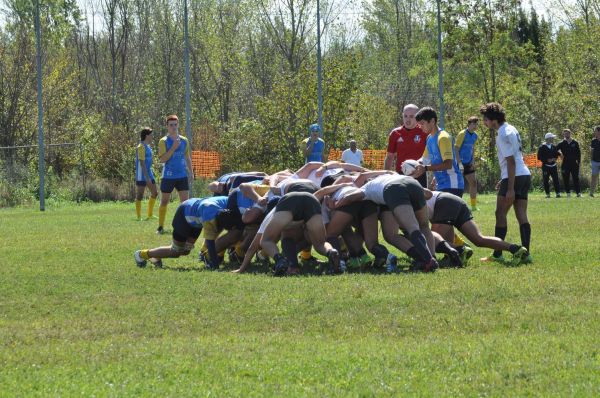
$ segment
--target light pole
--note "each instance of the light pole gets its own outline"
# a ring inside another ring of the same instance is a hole
[[[442,51],[442,42],[441,19],[441,0],[437,0],[437,17],[438,39],[438,59],[439,93],[439,109],[440,117],[439,124],[442,129],[444,129],[445,123],[445,108],[443,94],[444,90],[443,83],[443,74]]]
[[[190,84],[190,73],[189,50],[188,16],[188,5],[187,0],[184,0],[184,56],[185,78],[185,101],[186,123],[186,136],[189,142],[190,150],[192,149],[192,136],[191,123]],[[193,190],[193,184],[190,184],[189,191],[191,197]]]
[[[320,136],[323,137],[323,120],[322,116],[323,110],[322,84],[322,77],[321,54],[321,35],[320,12],[320,0],[317,0],[317,76],[318,82],[317,80],[318,88],[317,86],[318,94],[318,123],[321,128]]]
[[[38,113],[38,145],[39,157],[38,161],[39,183],[40,211],[45,211],[45,150],[44,143],[43,120],[42,87],[42,76],[41,53],[41,38],[40,15],[40,11],[39,0],[35,0],[35,15],[34,19],[36,39],[36,58],[37,80],[37,91]]]

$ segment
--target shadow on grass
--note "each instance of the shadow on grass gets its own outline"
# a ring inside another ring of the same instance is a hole
[[[226,262],[221,264],[219,269],[215,270],[207,268],[201,263],[195,266],[178,267],[165,264],[160,265],[154,264],[146,269],[182,272],[208,272],[231,273],[239,268],[239,264]],[[359,269],[360,268],[347,269],[345,273],[350,274],[362,274],[388,276],[395,274],[408,274],[421,273],[422,271],[411,269],[410,260],[408,259],[402,263],[399,263],[396,270],[390,273],[383,266],[377,267],[369,266]],[[332,274],[328,272],[328,263],[323,261],[317,261],[306,264],[300,266],[300,273],[293,275],[286,275],[289,277],[305,277],[329,275],[330,276],[335,276],[340,274]],[[272,275],[272,270],[271,265],[264,262],[253,262],[248,267],[243,274],[258,275]]]

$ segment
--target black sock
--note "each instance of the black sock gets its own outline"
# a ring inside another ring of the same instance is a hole
[[[455,249],[453,249],[447,241],[441,241],[435,248],[437,253],[449,254],[455,251]]]
[[[428,249],[427,242],[424,236],[420,231],[416,230],[411,233],[409,238],[419,256],[427,263],[432,257],[432,256]]]
[[[496,226],[495,229],[495,237],[497,237],[503,240],[505,239],[507,232],[507,227],[500,227]],[[499,257],[503,254],[501,250],[494,250],[493,255],[495,257]]]
[[[413,246],[411,248],[407,250],[406,254],[410,257],[416,260],[426,261],[420,257],[418,253]]]
[[[370,251],[375,257],[379,259],[383,258],[387,259],[388,253],[389,253],[388,249],[384,246],[380,244],[375,244]]]
[[[339,237],[331,237],[327,238],[327,240],[328,244],[329,242],[339,253],[341,250],[341,245]]]
[[[531,235],[531,227],[529,223],[525,223],[520,225],[520,233],[522,246],[526,248],[529,251]]]
[[[294,239],[287,237],[282,239],[281,240],[281,245],[282,251],[284,255],[288,260],[293,267],[298,267],[298,262],[296,246]]]

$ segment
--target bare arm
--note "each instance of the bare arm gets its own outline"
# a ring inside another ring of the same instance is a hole
[[[385,158],[384,163],[384,169],[389,170],[394,170],[394,166],[396,161],[396,156],[398,156],[394,153],[390,153],[388,152]]]
[[[506,196],[506,200],[513,201],[515,197],[515,193],[514,188],[516,168],[516,164],[514,156],[509,156],[505,158],[507,162],[508,185]]]
[[[240,190],[244,196],[250,199],[254,202],[256,202],[256,203],[260,201],[262,197],[254,190],[254,184],[245,183],[241,183],[239,187]]]
[[[442,162],[443,163],[432,165],[428,165],[428,170],[426,171],[439,171],[451,169],[453,167],[453,163],[452,159],[447,159]],[[421,176],[426,170],[425,171],[425,166],[420,164],[416,167],[415,171],[411,176],[415,178],[417,178]]]
[[[338,201],[334,201],[333,207],[338,208],[357,201],[362,201],[365,197],[365,193],[360,190],[358,190],[348,195]]]
[[[390,174],[394,174],[394,172],[389,170],[377,170],[379,171],[374,171],[364,172],[359,175],[354,182],[354,184],[358,187],[362,187],[368,179],[370,179],[381,175]]]
[[[169,150],[161,154],[160,155],[160,150],[161,148],[159,146],[159,159],[161,163],[166,163],[172,156],[179,146],[181,141],[179,137],[175,140],[173,140],[173,144]],[[166,147],[166,142],[161,142],[163,143],[158,145],[165,145]]]
[[[262,235],[262,233],[256,234],[251,243],[250,246],[246,252],[243,260],[241,265],[238,269],[231,272],[238,273],[243,273],[250,264],[254,255],[260,248],[260,242]]]
[[[350,186],[354,186],[354,184],[352,183],[344,183],[340,184],[336,184],[325,187],[320,189],[314,193],[314,196],[320,201],[327,195],[329,195],[335,192],[341,188],[343,187]]]

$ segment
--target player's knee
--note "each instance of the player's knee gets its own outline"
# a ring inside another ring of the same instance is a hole
[[[174,257],[178,257],[188,255],[191,251],[193,249],[194,245],[195,244],[187,242],[183,245],[179,245],[174,242],[171,246],[171,252]]]

